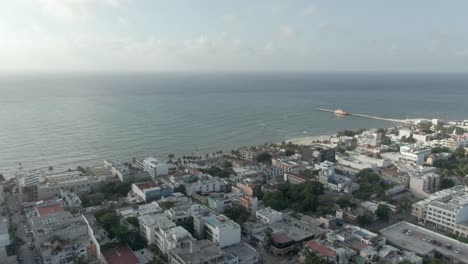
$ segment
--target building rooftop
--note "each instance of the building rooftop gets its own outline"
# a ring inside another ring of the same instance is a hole
[[[114,248],[109,248],[102,251],[102,255],[103,255],[108,264],[138,264],[139,262],[138,258],[134,255],[132,251],[128,246],[129,245],[124,245]]]
[[[54,203],[52,204],[41,206],[36,207],[36,209],[38,216],[45,216],[54,214],[62,212],[64,212],[64,209],[62,203]]]
[[[235,245],[234,245],[224,248],[223,250],[225,254],[225,258],[228,259],[233,259],[238,258],[238,263],[244,263],[244,261],[253,260],[255,263],[258,258],[258,253],[254,248],[249,245],[245,243],[240,243]],[[251,263],[253,262],[248,262]]]
[[[223,251],[213,243],[207,240],[198,240],[194,241],[190,241],[191,245],[177,248],[173,250],[173,255],[176,255],[186,263],[204,263],[208,261],[213,259],[217,259],[221,260],[224,256],[224,251]]]
[[[395,224],[379,231],[391,244],[392,244],[398,247],[415,253],[422,256],[427,255],[431,256],[435,251],[445,256],[459,261],[463,263],[468,259],[468,245],[451,238],[410,223],[403,221]],[[411,230],[411,234],[406,234],[408,230]],[[429,242],[427,242],[429,238]]]
[[[319,256],[330,257],[336,255],[336,252],[321,244],[315,241],[312,240],[306,243],[306,244],[312,251],[317,253]]]

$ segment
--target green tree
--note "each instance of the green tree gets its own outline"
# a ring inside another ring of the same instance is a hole
[[[364,215],[360,215],[357,220],[358,220],[359,225],[362,226],[366,226],[372,223],[373,222],[373,218],[370,216],[366,214],[362,214]]]
[[[136,227],[139,227],[139,222],[137,217],[129,217],[125,220],[127,220],[127,222]]]
[[[225,209],[223,213],[224,215],[232,220],[237,223],[241,225],[247,220],[249,216],[249,212],[241,205],[239,203],[235,203],[230,207]]]
[[[385,204],[379,204],[378,208],[376,212],[376,214],[379,218],[380,219],[384,221],[388,221],[390,217],[391,213],[391,210],[389,206]]]
[[[173,207],[175,203],[171,201],[162,201],[164,202],[160,202],[158,203],[160,207],[166,210],[171,208]]]
[[[4,175],[0,173],[0,182],[6,181],[5,180]]]
[[[345,208],[351,207],[352,203],[349,199],[341,198],[339,198],[336,202],[336,204],[338,204],[340,208],[344,209]]]
[[[444,177],[440,182],[440,190],[442,190],[453,187],[455,184],[455,183],[452,179],[446,178]]]
[[[171,153],[172,154],[168,154],[168,158],[171,160],[174,159],[175,155]]]
[[[185,185],[181,184],[180,185],[174,188],[174,192],[178,192],[183,194],[186,195],[186,189]]]
[[[291,156],[295,154],[295,150],[291,149],[286,149],[285,152],[285,156]]]
[[[465,156],[465,150],[464,148],[460,146],[461,147],[456,148],[453,153],[454,156],[458,158],[464,158]]]
[[[255,159],[257,160],[256,161],[260,163],[264,163],[271,164],[272,156],[271,154],[265,152],[258,154]]]

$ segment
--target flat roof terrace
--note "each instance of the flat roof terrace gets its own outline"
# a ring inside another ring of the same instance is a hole
[[[421,256],[433,256],[434,252],[436,252],[444,256],[464,263],[468,258],[468,244],[463,243],[451,238],[416,225],[403,221],[402,221],[379,231],[389,242],[398,247],[415,253]],[[407,230],[411,230],[409,235]]]

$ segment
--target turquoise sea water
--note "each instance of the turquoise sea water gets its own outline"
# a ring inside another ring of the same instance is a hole
[[[0,74],[0,173],[12,176],[20,162],[27,168],[46,167],[50,165],[62,169],[73,168],[79,165],[100,164],[103,159],[125,160],[134,157],[154,156],[164,158],[170,153],[181,155],[197,150],[204,153],[221,149],[227,151],[238,146],[277,142],[295,137],[333,133],[340,130],[388,126],[393,124],[381,121],[349,117],[339,117],[316,111],[316,108],[342,108],[351,112],[372,114],[392,118],[421,118],[468,119],[468,76],[460,74],[387,74],[381,73],[363,74],[321,73],[205,74],[94,73],[80,74]]]

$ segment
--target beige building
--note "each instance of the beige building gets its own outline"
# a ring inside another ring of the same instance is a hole
[[[436,224],[436,226],[454,234],[464,237],[468,237],[468,188],[462,185],[458,185],[435,193],[426,199],[413,204],[412,215],[417,218],[420,222]]]
[[[409,187],[410,192],[417,197],[422,198],[426,198],[430,196],[431,194],[439,189],[440,181],[440,177],[438,174],[434,173],[426,173],[428,174],[418,175],[412,175],[410,176]]]

